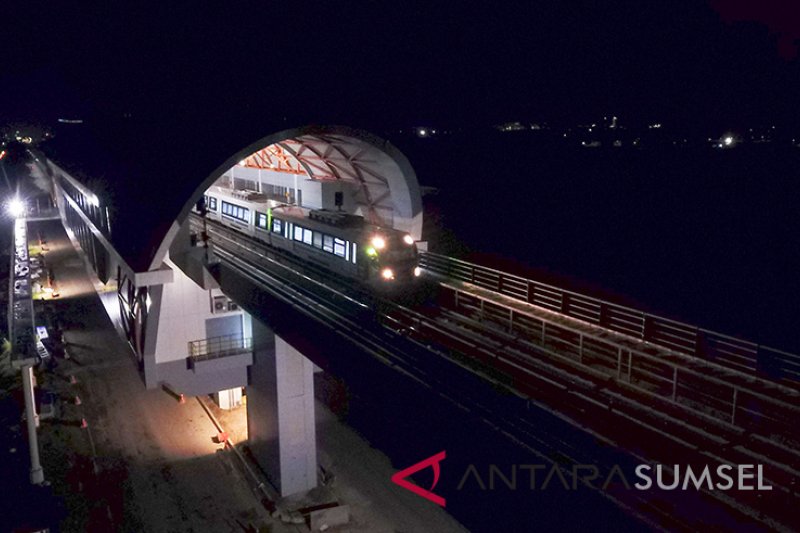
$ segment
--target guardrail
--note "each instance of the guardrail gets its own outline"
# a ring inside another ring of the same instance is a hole
[[[800,383],[800,356],[677,321],[661,317],[522,277],[472,263],[424,251],[420,257],[420,265],[427,270],[454,279],[464,281],[543,308],[682,353],[702,358],[737,370],[753,372],[776,380],[784,379]]]
[[[785,435],[797,435],[796,419],[800,413],[800,407],[795,403],[796,394],[785,397],[767,394],[746,384],[731,382],[706,371],[686,364],[690,356],[665,358],[634,347],[617,339],[610,339],[591,331],[584,331],[534,313],[529,313],[517,306],[492,300],[484,296],[472,293],[468,289],[445,285],[454,292],[453,310],[478,322],[495,324],[499,328],[492,331],[498,335],[521,335],[521,345],[535,345],[544,349],[554,360],[568,361],[592,372],[615,378],[618,383],[624,383],[651,398],[659,398],[694,410],[697,416],[711,417],[744,429],[756,430],[767,423]]]
[[[252,338],[239,335],[227,335],[191,341],[188,344],[189,357],[194,361],[201,361],[250,352],[253,348],[252,342]]]

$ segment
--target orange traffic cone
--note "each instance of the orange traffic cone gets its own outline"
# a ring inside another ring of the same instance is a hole
[[[84,429],[88,428],[88,424],[85,418],[82,418],[81,423],[81,428]]]
[[[74,375],[70,375],[70,384],[77,384],[77,380]]]
[[[180,394],[179,401],[180,404],[185,404],[186,402],[184,394]]]
[[[77,405],[81,405],[82,403],[82,402],[79,396],[76,395],[74,400],[74,404]]]

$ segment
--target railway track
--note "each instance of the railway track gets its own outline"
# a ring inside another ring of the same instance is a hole
[[[799,458],[796,431],[785,415],[792,413],[793,404],[779,401],[777,412],[764,417],[761,409],[776,402],[763,398],[764,390],[748,381],[727,382],[721,375],[702,376],[690,363],[677,368],[674,360],[661,361],[646,351],[623,362],[619,349],[611,350],[585,332],[582,336],[558,335],[542,336],[543,343],[533,342],[542,325],[519,318],[508,328],[463,292],[457,304],[411,309],[304,265],[292,265],[291,258],[251,238],[214,223],[209,231],[222,260],[231,268],[261,284],[271,292],[380,358],[384,362],[477,416],[548,461],[558,458],[577,464],[595,463],[582,448],[563,440],[554,441],[538,433],[537,412],[565,421],[607,444],[626,450],[636,461],[672,464],[766,464],[768,481],[775,488],[767,502],[756,493],[663,493],[658,496],[633,490],[604,494],[652,526],[693,531],[702,525],[695,516],[682,516],[673,510],[685,504],[696,513],[697,500],[712,508],[724,507],[732,514],[775,529],[791,529],[793,505],[797,500]],[[471,392],[438,371],[454,365],[494,384],[533,409],[500,413],[471,399]],[[664,366],[691,375],[697,374],[721,387],[736,386],[739,403],[729,420],[725,420],[726,406],[711,390],[694,390],[692,379],[666,381]],[[750,402],[741,402],[749,394]]]
[[[507,374],[508,385],[535,398],[543,391],[530,385],[545,378],[551,385],[544,400],[571,417],[584,428],[613,439],[615,444],[631,450],[638,450],[643,461],[670,464],[764,464],[769,482],[775,489],[767,501],[756,493],[738,492],[735,500],[724,494],[717,493],[710,495],[750,516],[765,520],[765,513],[775,518],[772,527],[788,526],[795,518],[793,505],[797,503],[800,456],[796,447],[777,440],[773,431],[758,433],[732,425],[698,410],[690,404],[677,403],[615,379],[601,369],[578,363],[555,350],[530,344],[499,330],[487,330],[483,323],[446,310],[438,318],[433,316],[412,326],[426,337],[446,343],[442,335],[450,339],[450,347],[482,361]],[[431,322],[439,325],[434,328],[430,327]]]
[[[505,297],[471,285],[447,280],[442,283],[453,294],[453,298],[444,300],[442,305],[455,311],[467,313],[489,327],[510,333],[531,343],[551,347],[581,363],[603,369],[610,375],[677,402],[692,401],[693,407],[703,410],[720,419],[745,428],[747,423],[754,424],[755,420],[736,420],[757,410],[760,418],[768,418],[771,424],[789,432],[795,431],[794,421],[800,413],[800,392],[790,387],[637,339]]]

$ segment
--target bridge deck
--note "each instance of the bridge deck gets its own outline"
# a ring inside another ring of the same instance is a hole
[[[790,353],[638,310],[570,291],[561,288],[468,262],[432,253],[423,253],[421,257],[422,266],[428,271],[453,280],[465,281],[513,299],[531,304],[586,323],[600,326],[605,330],[615,332],[681,353],[710,361],[718,365],[772,380],[800,390],[800,355]]]
[[[572,332],[578,335],[577,343],[570,349],[571,340],[567,337],[561,339],[568,349],[579,354],[584,350],[589,351],[588,339],[614,348],[617,352],[621,349],[625,359],[629,353],[639,354],[644,358],[664,363],[670,367],[700,375],[712,382],[725,383],[733,387],[794,405],[800,405],[800,382],[794,386],[787,383],[780,383],[688,354],[553,311],[465,282],[445,280],[442,285],[462,296],[462,300],[456,303],[456,307],[469,306],[468,302],[464,301],[463,294],[476,298],[478,315],[484,320],[496,323],[521,334],[532,333],[521,317],[535,318],[539,327],[531,339],[541,341],[543,327],[546,338],[556,338],[559,333]],[[617,362],[616,370],[625,370],[627,362],[621,368]]]
[[[533,345],[552,348],[575,362],[608,378],[624,382],[652,395],[699,410],[719,420],[744,429],[749,426],[746,415],[758,406],[761,415],[773,416],[779,426],[793,431],[793,422],[800,413],[800,393],[797,389],[733,369],[545,309],[465,282],[446,280],[442,285],[453,292],[452,309],[475,319],[485,325],[491,325]]]
[[[674,509],[703,500],[714,508],[736,509],[740,519],[752,519],[778,527],[787,522],[787,502],[796,499],[800,459],[800,435],[795,423],[798,413],[798,391],[743,370],[729,368],[587,321],[582,321],[473,284],[446,277],[438,280],[440,304],[412,308],[381,298],[378,306],[358,301],[378,298],[355,289],[342,292],[315,276],[305,265],[278,264],[266,245],[225,228],[209,225],[215,248],[229,268],[266,284],[267,291],[285,293],[286,301],[327,323],[340,335],[354,338],[390,366],[438,392],[463,409],[482,416],[521,442],[539,443],[550,437],[534,419],[545,412],[581,429],[612,448],[628,451],[639,460],[675,464],[767,464],[767,479],[775,488],[768,503],[747,492],[730,497],[712,491],[694,499],[685,493],[671,494],[682,501]],[[498,398],[513,399],[529,406],[527,410],[507,412],[475,399],[474,388],[453,377],[465,370],[503,392]],[[638,500],[640,493],[621,496],[626,505],[636,505],[659,517],[658,504]],[[552,450],[556,457],[579,457],[585,452],[562,440]],[[698,517],[668,515],[670,520],[690,524],[687,529],[696,529]],[[375,319],[366,319],[363,312],[368,309]]]
[[[535,401],[544,401],[601,435],[610,436],[616,446],[626,439],[626,434],[647,430],[652,436],[632,439],[631,449],[643,449],[653,445],[673,461],[702,461],[717,463],[766,465],[768,476],[782,495],[776,498],[767,514],[776,517],[786,513],[785,502],[797,497],[796,487],[800,474],[800,435],[796,423],[800,410],[800,395],[797,390],[617,333],[463,282],[443,280],[441,285],[451,292],[452,300],[443,302],[439,322],[448,322],[451,332],[457,332],[466,351],[499,369],[510,378],[510,385]],[[734,507],[765,510],[765,505],[738,496]],[[652,450],[645,455],[652,458],[660,454]],[[623,420],[631,424],[625,430]]]

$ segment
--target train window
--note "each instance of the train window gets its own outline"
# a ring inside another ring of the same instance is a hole
[[[256,225],[261,228],[266,229],[267,229],[267,215],[263,213],[259,212],[256,212]]]
[[[346,244],[344,240],[338,238],[334,238],[334,254],[341,257],[346,257]]]
[[[272,230],[275,234],[276,233],[282,234],[282,221],[278,219],[273,219],[272,226]]]
[[[223,214],[235,219],[245,222],[249,222],[249,209],[234,205],[227,202],[223,201],[221,206],[221,210]]]
[[[305,244],[312,245],[312,231],[308,229],[304,229],[303,232],[303,241]]]
[[[211,196],[207,197],[207,206],[210,211],[217,211],[217,199],[214,197],[209,197]]]
[[[313,246],[316,248],[322,248],[322,246],[323,234],[319,232],[313,232]]]
[[[294,240],[298,241],[302,241],[303,239],[303,228],[299,226],[295,226],[294,229],[294,237],[293,235]]]
[[[353,242],[352,245],[351,261],[355,264],[356,264],[357,250],[357,243]]]
[[[333,237],[332,237],[328,235],[323,235],[323,250],[330,253],[333,253]]]

